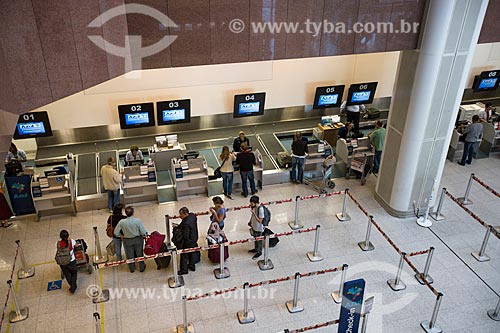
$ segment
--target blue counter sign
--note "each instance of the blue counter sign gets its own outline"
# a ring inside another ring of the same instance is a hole
[[[359,324],[363,301],[365,286],[365,279],[360,279],[356,280],[344,282],[341,308],[340,321],[338,327],[338,333],[354,333],[358,332]]]

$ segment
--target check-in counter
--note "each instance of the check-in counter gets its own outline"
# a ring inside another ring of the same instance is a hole
[[[326,141],[333,147],[336,146],[338,139],[338,129],[344,126],[342,123],[335,123],[328,125],[321,125],[321,123],[318,123],[318,125],[317,130],[318,128],[317,135],[315,132],[315,136],[319,138],[318,139]]]
[[[154,164],[152,165],[140,165],[125,167],[123,168],[124,178],[122,186],[125,206],[133,203],[149,201],[157,201],[157,191],[156,172]]]
[[[336,157],[344,162],[347,168],[349,169],[351,165],[351,161],[353,157],[358,157],[365,156],[369,158],[373,157],[374,153],[370,149],[370,141],[368,137],[364,137],[356,140],[351,140],[348,142],[344,139],[339,139],[337,143],[336,153]]]
[[[69,211],[76,215],[76,210],[74,188],[71,175],[69,174],[61,174],[44,177],[33,177],[31,183],[31,189],[37,220],[43,215],[50,215],[59,214],[63,211]]]
[[[173,158],[178,158],[182,155],[182,151],[187,149],[182,145],[177,145],[170,148],[160,148],[155,151],[150,153],[150,157],[154,162],[157,172],[171,170],[172,164],[171,162]]]
[[[455,129],[454,129],[450,143],[447,155],[447,159],[453,162],[454,161],[461,158],[463,153],[464,146],[464,142],[460,141],[460,138],[461,134]]]
[[[498,123],[493,124],[489,123],[483,123],[483,138],[479,146],[479,150],[488,156],[492,153],[499,152],[500,150],[500,131]]]
[[[177,159],[171,159],[171,168],[174,174],[174,187],[177,199],[184,196],[191,195],[200,195],[198,194],[208,195],[208,174],[207,165],[203,156],[191,159],[187,159],[186,161],[177,161]]]
[[[255,182],[257,188],[262,189],[263,185],[263,178],[264,164],[263,160],[262,155],[258,149],[257,149],[253,152],[254,154],[256,159],[257,165],[254,165],[253,169]],[[239,193],[237,192],[241,190],[241,177],[239,171],[235,167],[235,171],[233,175],[233,193]]]

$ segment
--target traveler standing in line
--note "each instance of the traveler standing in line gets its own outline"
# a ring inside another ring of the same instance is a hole
[[[116,237],[121,237],[124,245],[126,257],[128,259],[132,259],[144,256],[143,249],[144,239],[148,234],[141,220],[137,218],[133,217],[134,209],[131,205],[125,208],[125,213],[127,218],[120,220],[115,229],[114,233]],[[139,268],[141,273],[145,270],[146,266],[144,261],[139,261]],[[135,270],[135,263],[128,263],[129,269],[132,274]]]
[[[139,164],[144,164],[144,160],[143,155],[141,151],[136,145],[132,145],[130,149],[126,154],[125,159],[126,165],[131,166],[134,161],[139,162],[141,163]]]
[[[108,196],[108,208],[110,213],[113,213],[113,207],[120,203],[120,194],[121,176],[115,168],[115,161],[113,157],[109,157],[107,164],[102,166],[101,171],[101,175],[104,188],[107,192]]]
[[[212,200],[214,204],[214,207],[210,207],[210,210],[209,208],[211,214],[210,218],[211,222],[217,222],[221,231],[224,227],[224,223],[226,216],[226,209],[224,206],[224,202],[219,196],[215,196]]]
[[[291,146],[292,166],[292,182],[296,184],[303,182],[303,167],[308,150],[308,146],[306,141],[302,139],[301,133],[297,132]]]
[[[244,143],[248,146],[250,146],[249,140],[246,136],[245,138],[245,133],[242,131],[240,131],[238,137],[234,139],[233,146],[233,151],[237,153],[239,153],[241,150],[241,144]]]
[[[113,208],[113,214],[108,217],[107,223],[108,227],[110,224],[113,229],[113,237],[112,239],[115,245],[116,256],[118,261],[122,260],[121,248],[122,250],[122,241],[121,237],[123,233],[119,236],[118,237],[114,235],[114,230],[120,221],[128,217],[124,215],[123,214],[123,205],[120,203]]]
[[[189,212],[188,207],[182,207],[179,211],[179,215],[182,220],[178,226],[174,228],[173,236],[174,244],[180,249],[184,249],[198,247],[198,233],[197,218],[195,214]],[[192,252],[188,253],[181,253],[180,258],[180,266],[178,274],[183,275],[188,274],[188,270],[194,271],[196,270],[195,266],[199,252]]]
[[[236,159],[239,168],[242,184],[242,196],[248,197],[248,189],[247,185],[248,181],[250,182],[251,194],[253,195],[258,192],[255,186],[253,167],[256,163],[256,159],[254,154],[248,147],[246,143],[242,143],[240,148],[241,152],[237,154]]]
[[[60,231],[60,236],[61,240],[57,242],[57,246],[56,261],[62,260],[70,263],[64,264],[60,264],[60,267],[63,273],[65,278],[70,286],[69,290],[73,295],[77,288],[77,272],[76,259],[74,253],[74,249],[76,245],[76,241],[69,238],[69,234],[67,230]]]
[[[376,129],[372,132],[368,134],[368,136],[374,147],[375,152],[374,159],[374,167],[373,172],[378,174],[380,165],[381,157],[385,139],[386,131],[381,121],[377,121],[375,125]]]
[[[475,114],[472,118],[472,123],[467,126],[465,130],[463,130],[462,135],[465,135],[465,141],[463,154],[462,159],[457,163],[463,166],[467,163],[467,164],[471,164],[473,156],[473,154],[476,149],[479,140],[481,140],[483,132],[483,125],[479,121],[479,116]]]
[[[251,228],[251,233],[253,237],[258,237],[262,236],[264,230],[264,226],[262,222],[265,216],[264,207],[259,204],[259,196],[253,195],[250,199],[251,215],[250,220],[248,224]],[[255,248],[248,251],[250,253],[255,253],[251,259],[256,259],[262,255],[262,240],[257,240],[259,241],[255,241]]]
[[[232,199],[232,192],[233,182],[234,168],[232,162],[236,160],[236,156],[230,151],[228,146],[223,146],[222,151],[219,157],[219,161],[222,163],[220,169],[222,177],[223,185],[224,195],[230,199]]]
[[[8,203],[6,197],[5,199],[4,192],[3,184],[4,183],[0,182],[0,219],[1,227],[7,228],[12,226],[12,222],[8,220],[14,215],[11,208]]]
[[[360,111],[365,112],[366,108],[364,104],[358,105],[353,105],[347,106],[347,102],[345,100],[341,105],[340,109],[341,113],[342,113],[346,112],[347,120],[347,122],[352,122],[354,126],[354,131],[355,133],[359,133]]]

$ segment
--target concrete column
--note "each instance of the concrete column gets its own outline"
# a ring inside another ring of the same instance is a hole
[[[413,216],[413,203],[425,209],[431,193],[436,197],[452,132],[487,6],[489,0],[429,0],[427,13],[421,33],[421,45],[419,50],[401,52],[400,60],[390,110],[381,167],[376,189],[375,199],[391,214],[400,217]]]

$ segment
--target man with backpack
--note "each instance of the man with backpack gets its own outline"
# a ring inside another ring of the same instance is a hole
[[[76,245],[76,241],[69,238],[69,233],[65,230],[61,230],[60,235],[61,240],[57,242],[57,249],[55,257],[55,261],[60,267],[70,287],[69,291],[74,294],[77,288],[77,272],[76,259],[74,253],[74,248]]]
[[[253,237],[261,237],[265,228],[269,223],[270,219],[270,212],[267,207],[259,204],[259,196],[254,195],[250,197],[251,216],[250,220],[248,224],[251,228],[250,231]],[[255,248],[248,251],[250,253],[255,253],[252,258],[255,260],[262,255],[262,240],[257,240],[259,241],[255,241]]]

